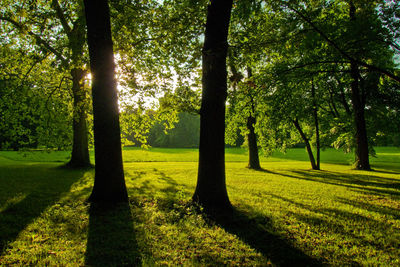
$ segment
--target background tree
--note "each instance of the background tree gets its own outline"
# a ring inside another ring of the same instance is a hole
[[[53,61],[48,53],[44,53],[29,48],[26,41],[16,39],[18,32],[14,32],[2,35],[2,45],[0,49],[0,63],[1,67],[0,74],[0,111],[2,119],[0,123],[0,148],[5,149],[11,148],[15,150],[30,148],[69,149],[72,135],[70,124],[72,117],[71,97],[66,89],[70,86],[70,82],[63,73],[53,67]]]
[[[6,1],[1,3],[4,7],[0,16],[0,20],[7,22],[20,32],[21,36],[37,47],[42,51],[51,53],[54,61],[54,65],[58,67],[61,72],[69,72],[72,81],[73,109],[73,135],[71,159],[67,165],[73,167],[86,167],[90,165],[88,146],[88,133],[86,121],[87,103],[87,99],[84,84],[84,79],[86,74],[84,53],[85,49],[84,19],[82,2],[72,3],[64,2],[62,7],[58,0],[53,0],[50,2],[30,2],[32,3]]]
[[[371,3],[357,3],[358,12],[362,13],[362,18],[354,25],[350,22],[348,5],[345,1],[332,3],[324,1],[310,2],[302,1],[282,3],[273,2],[265,4],[253,21],[247,25],[249,34],[242,33],[238,35],[241,39],[240,48],[248,53],[257,67],[254,72],[260,82],[266,89],[265,96],[268,100],[272,94],[279,94],[283,84],[304,92],[310,92],[304,86],[303,77],[310,81],[312,76],[325,74],[327,84],[318,83],[324,101],[317,105],[321,112],[311,112],[320,116],[323,109],[337,111],[337,103],[343,104],[346,113],[354,114],[365,109],[368,99],[362,99],[368,91],[375,90],[372,81],[376,72],[396,80],[391,53],[386,44],[390,38],[377,17],[377,2]],[[358,108],[351,106],[358,99],[348,102],[351,90],[351,64],[352,60],[360,66],[357,81],[361,81],[363,93],[359,94],[360,103],[365,103]],[[356,142],[357,132],[366,132],[367,127],[361,127],[363,117],[357,116],[354,120],[354,127],[340,127],[348,132],[339,136],[345,137],[354,129],[354,142],[347,138],[347,142],[358,150],[360,146],[365,147],[366,141],[361,145]],[[284,145],[284,135],[279,135],[275,143]],[[294,107],[298,115],[307,113],[305,108],[301,113],[298,107]],[[264,144],[271,143],[262,136]],[[365,151],[373,153],[372,149],[363,149],[365,156]],[[290,75],[290,80],[286,75],[291,72],[298,75]],[[342,100],[337,102],[337,96],[342,96]],[[338,119],[338,113],[331,116]],[[320,139],[315,136],[315,144]],[[307,96],[307,94],[301,94],[297,97]],[[367,32],[365,25],[370,25]],[[329,136],[326,132],[322,136]],[[292,99],[290,96],[283,99]],[[280,99],[281,103],[288,104]],[[342,120],[347,117],[343,115]],[[331,86],[337,82],[336,86]]]

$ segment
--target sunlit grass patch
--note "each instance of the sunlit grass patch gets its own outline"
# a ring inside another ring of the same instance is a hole
[[[309,162],[300,160],[262,162],[263,171],[255,171],[245,168],[247,161],[227,162],[226,166],[228,194],[236,211],[231,217],[215,218],[206,217],[189,203],[195,188],[197,176],[197,161],[167,162],[125,162],[125,176],[130,199],[129,206],[107,207],[91,207],[86,201],[92,189],[94,170],[74,171],[57,167],[62,163],[41,163],[26,161],[3,160],[0,164],[0,232],[2,249],[0,265],[78,266],[143,265],[173,265],[200,266],[209,265],[250,266],[311,264],[386,266],[399,266],[398,252],[400,248],[400,173],[396,171],[398,154],[390,148],[371,161],[386,165],[387,169],[373,167],[375,171],[353,171],[350,165],[322,164],[322,171],[310,170]],[[169,153],[153,157],[167,157]],[[174,156],[183,154],[179,149]],[[150,150],[148,157],[153,158]],[[384,156],[390,156],[386,162]]]

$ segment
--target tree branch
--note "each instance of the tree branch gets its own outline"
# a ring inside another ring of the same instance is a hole
[[[300,68],[302,68],[313,65],[326,64],[347,64],[351,62],[343,61],[327,60],[325,61],[314,61],[306,63],[299,65],[294,66],[293,68],[287,70],[289,71]]]
[[[287,7],[294,12],[302,19],[310,25],[322,38],[326,40],[326,42],[338,51],[343,57],[360,65],[367,68],[371,71],[374,71],[379,72],[385,75],[398,82],[400,82],[400,77],[389,71],[379,67],[364,62],[353,57],[345,51],[342,49],[333,41],[321,30],[312,22],[312,20],[304,15],[299,11],[294,8],[293,8],[288,5]]]
[[[3,20],[8,22],[15,26],[18,30],[22,32],[26,31],[28,35],[32,36],[36,41],[36,43],[40,45],[45,49],[50,52],[54,54],[63,64],[67,65],[67,60],[63,57],[61,53],[52,47],[48,42],[44,40],[38,35],[31,31],[27,29],[27,27],[20,23],[8,17],[0,16],[0,20]]]
[[[59,0],[52,0],[52,5],[54,9],[56,12],[56,14],[62,25],[62,26],[66,33],[69,39],[72,39],[71,33],[72,35],[72,30],[66,19],[58,1]]]
[[[33,63],[29,69],[24,75],[21,81],[21,85],[25,82],[27,77],[29,74],[37,64],[41,63],[42,61],[48,57],[48,55],[47,53],[44,57],[37,60]]]

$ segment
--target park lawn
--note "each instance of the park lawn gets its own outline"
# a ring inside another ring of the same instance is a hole
[[[246,169],[246,151],[237,150],[227,151],[227,188],[232,203],[236,210],[233,216],[214,219],[205,217],[188,203],[194,191],[197,171],[197,150],[152,149],[140,157],[141,149],[124,150],[126,181],[130,199],[129,205],[120,205],[116,208],[90,206],[85,201],[90,193],[93,182],[93,170],[70,170],[61,168],[57,157],[52,154],[26,155],[10,152],[0,152],[0,266],[19,265],[82,266],[141,265],[187,265],[191,266],[216,265],[246,266],[326,264],[337,266],[351,265],[398,266],[400,245],[400,150],[396,148],[377,148],[377,158],[371,158],[373,171],[356,171],[348,164],[351,155],[341,156],[334,151],[327,150],[321,155],[328,163],[321,164],[322,171],[311,171],[304,149],[290,150],[286,155],[276,154],[262,161],[263,172]]]

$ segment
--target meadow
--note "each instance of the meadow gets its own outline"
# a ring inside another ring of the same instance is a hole
[[[194,149],[156,149],[145,150],[130,148],[123,151],[125,175],[130,201],[115,207],[101,207],[85,202],[92,189],[94,170],[71,170],[60,167],[68,158],[68,152],[60,151],[47,152],[35,151],[14,152],[0,150],[0,266],[177,266],[348,266],[352,265],[383,266],[400,266],[400,149],[392,147],[377,147],[377,157],[370,158],[373,171],[353,171],[351,164],[354,155],[331,149],[323,151],[321,157],[321,171],[311,170],[305,149],[290,149],[286,154],[276,153],[269,157],[261,157],[262,172],[246,169],[247,155],[244,149],[226,149],[227,190],[235,213],[217,218],[207,217],[189,203],[196,184],[198,151]]]

